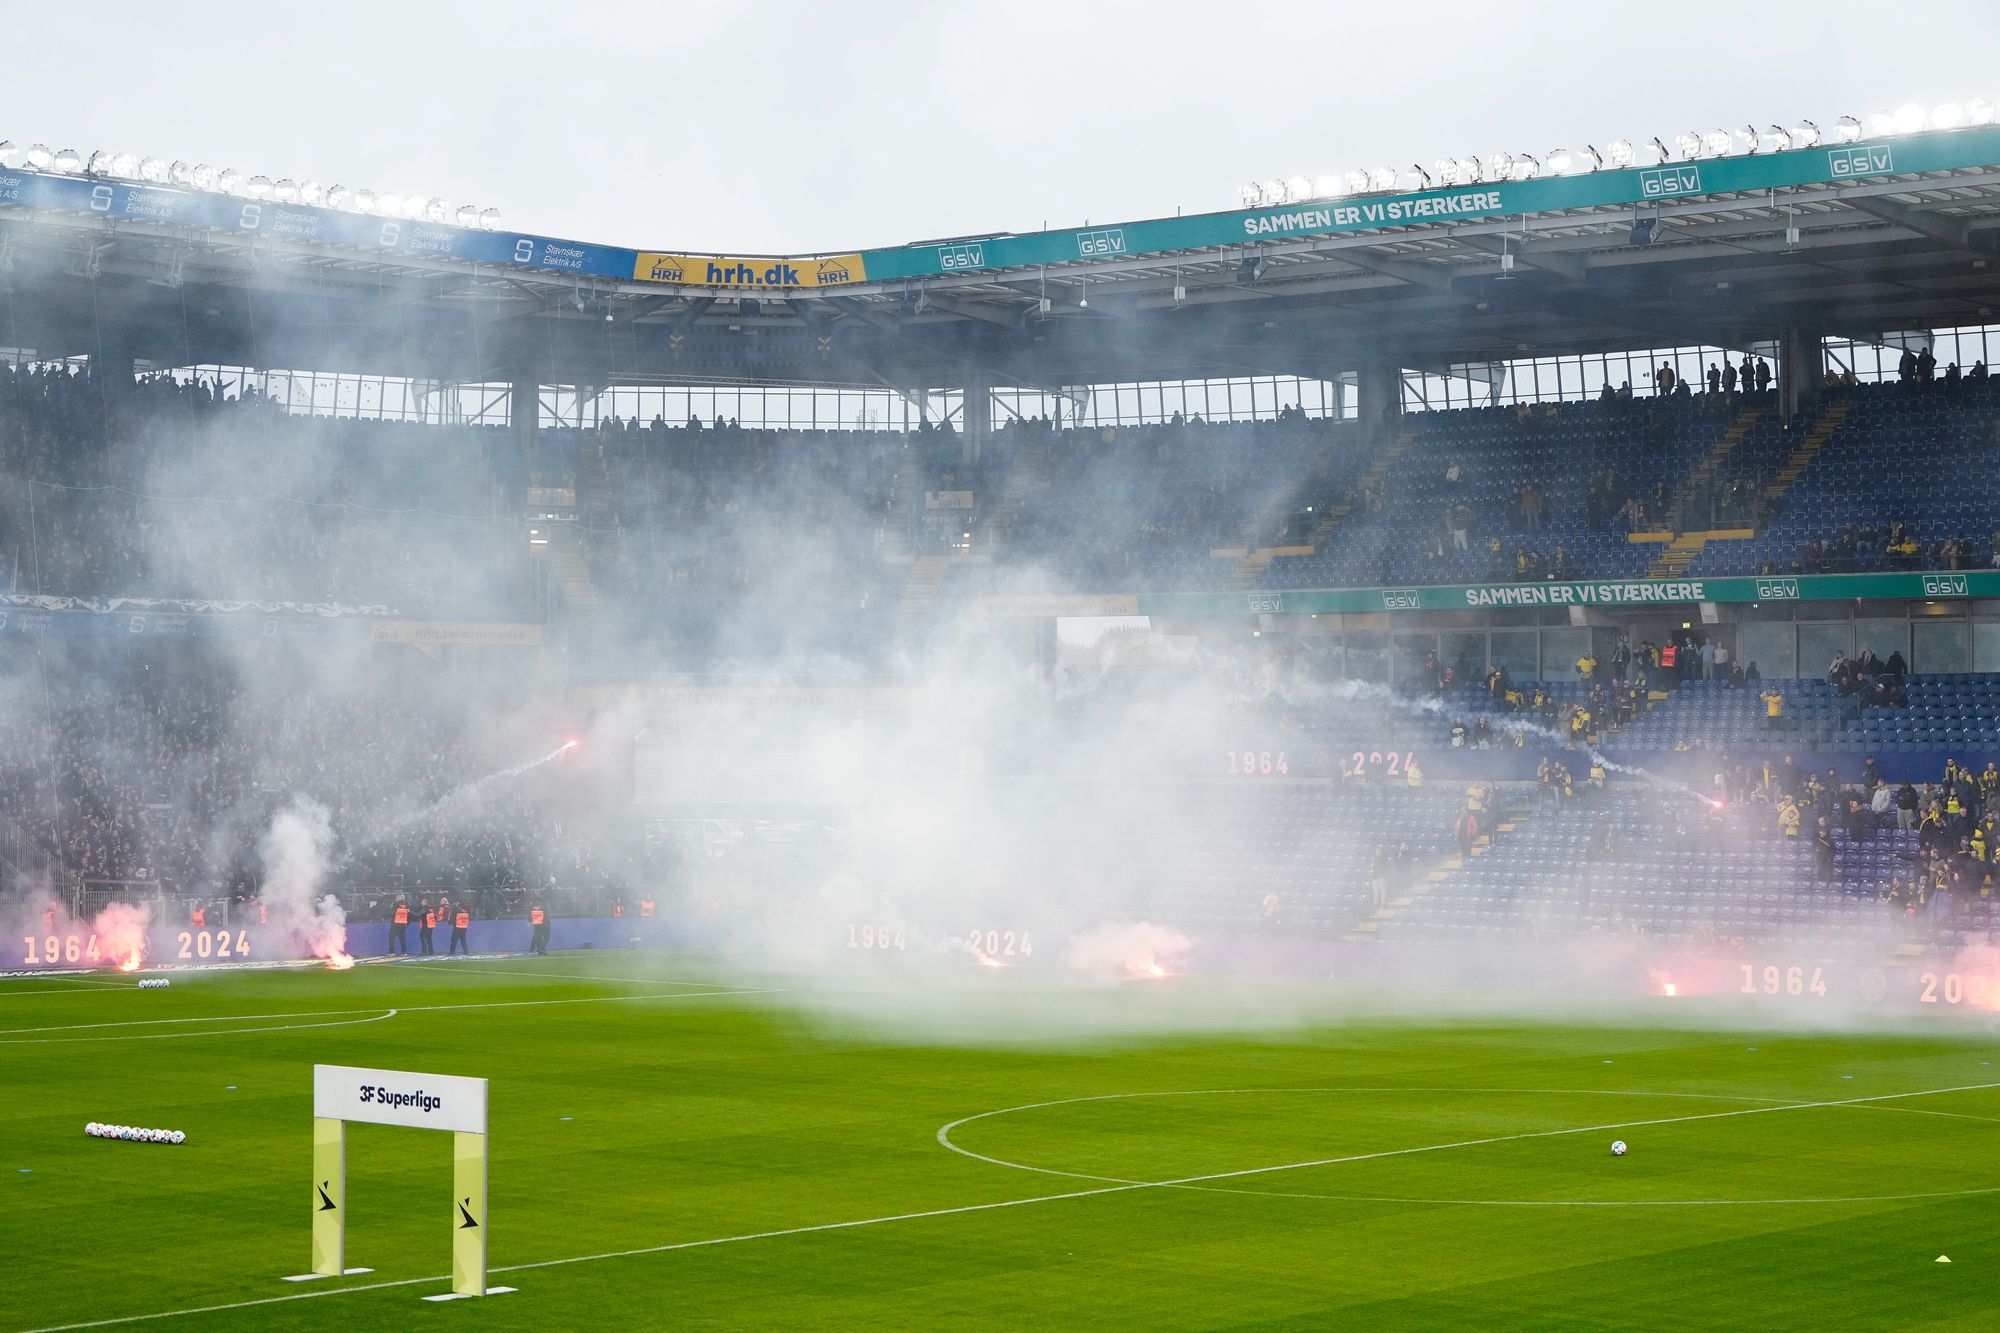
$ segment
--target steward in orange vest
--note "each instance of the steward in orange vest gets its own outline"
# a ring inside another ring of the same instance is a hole
[[[453,920],[453,928],[447,953],[454,954],[462,952],[469,954],[468,933],[470,914],[466,907],[460,906]]]
[[[640,917],[653,917],[655,913],[655,905],[654,900],[650,895],[642,898],[640,905]]]
[[[191,925],[197,929],[205,928],[205,908],[199,904],[195,904],[191,910]]]
[[[531,951],[536,954],[547,956],[550,936],[550,926],[546,909],[542,904],[536,903],[531,907],[530,920],[532,926]]]
[[[423,955],[434,955],[433,932],[437,923],[437,914],[425,900],[420,904],[422,912],[420,923],[420,948]]]
[[[388,942],[388,950],[391,955],[408,956],[407,934],[410,917],[410,910],[406,901],[398,901],[395,907]]]

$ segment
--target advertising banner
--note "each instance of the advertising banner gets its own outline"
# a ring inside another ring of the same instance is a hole
[[[862,255],[850,254],[808,258],[702,256],[643,252],[636,256],[630,276],[639,282],[776,292],[813,289],[859,283],[867,279]]]
[[[1557,607],[1622,608],[1707,602],[1745,604],[1781,601],[1883,601],[2000,598],[2000,569],[1944,572],[1909,572],[1522,583],[1359,589],[1300,589],[1142,594],[1135,599],[1138,613],[1176,615],[1314,614]],[[1071,614],[1075,613],[1016,611],[1020,614]]]
[[[314,1117],[481,1134],[487,1129],[487,1079],[331,1065],[314,1065]]]

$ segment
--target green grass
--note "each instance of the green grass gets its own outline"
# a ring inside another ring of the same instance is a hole
[[[659,985],[661,958],[621,954],[441,966],[182,976],[165,992],[37,978],[0,984],[0,1329],[26,1329],[280,1298],[141,1325],[162,1328],[1130,1328],[2000,1328],[2000,1191],[2000,1158],[2000,1087],[1843,1106],[1722,1113],[2000,1082],[1994,1043],[1963,1027],[1902,1036],[1752,1035],[1694,1028],[1352,1024],[1257,1037],[1161,1034],[1050,1045],[915,1046],[806,1021],[793,994],[700,995],[709,985]],[[491,1281],[521,1289],[487,1301],[425,1305],[449,1271],[450,1163],[444,1135],[363,1125],[350,1130],[348,1262],[376,1272],[306,1288],[277,1281],[308,1266],[310,1066],[317,1061],[468,1074],[491,1079]],[[187,1130],[182,1148],[100,1142],[81,1133],[92,1118]],[[1033,1103],[1055,1103],[963,1123],[951,1138],[969,1152],[1070,1175],[1034,1173],[950,1152],[936,1136],[949,1121]],[[1158,1004],[1145,986],[1072,1000],[1106,1013]],[[1497,1206],[1478,1202],[1703,1201],[1689,1206]],[[718,974],[684,958],[671,976],[699,984]],[[1166,1189],[1115,1184],[1218,1177]],[[1004,1028],[1010,981],[990,998]],[[794,1229],[974,1208],[816,1231]]]

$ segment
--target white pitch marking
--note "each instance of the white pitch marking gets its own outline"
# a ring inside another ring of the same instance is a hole
[[[446,1293],[426,1296],[419,1298],[426,1302],[439,1303],[465,1299],[479,1299],[470,1293],[450,1292]],[[487,1287],[483,1296],[490,1296],[515,1292],[517,1288],[507,1286]]]
[[[87,992],[57,987],[45,989],[22,989],[0,988],[0,999],[11,998],[19,996],[54,993],[75,996]],[[91,982],[77,981],[75,984],[95,989],[122,991],[136,990],[137,987],[129,983]],[[53,980],[73,980],[68,978],[53,978]]]
[[[334,1021],[314,1023],[288,1023],[262,1027],[206,1029],[165,1033],[128,1034],[86,1037],[40,1037],[0,1041],[0,1045],[101,1043],[140,1040],[183,1039],[244,1035],[267,1032],[287,1032],[367,1024],[394,1018],[399,1012],[395,1008],[375,1013],[373,1017],[345,1018]]]
[[[972,1213],[1149,1189],[1191,1185],[1207,1180],[1303,1168],[1371,1157],[1404,1155],[1518,1139],[1596,1132],[1629,1126],[1608,1125],[1495,1137],[1490,1139],[1406,1149],[1351,1158],[1270,1167],[1174,1181],[1125,1183],[1039,1196],[720,1237],[490,1268],[489,1273],[510,1273],[885,1224]],[[349,1294],[448,1280],[447,1276],[432,1276],[289,1294],[226,1304],[115,1317],[28,1330],[24,1333],[57,1333],[266,1306],[298,1300]],[[1784,1103],[1737,1111],[1633,1122],[1629,1125],[1659,1125],[1742,1114],[1847,1105],[2000,1087],[1999,1082],[1827,1102]],[[1202,1093],[1118,1094],[1035,1104],[1046,1106],[1142,1095],[1203,1095]],[[1715,1094],[1658,1094],[1632,1091],[1605,1095],[1702,1097],[1723,1096]],[[952,1125],[1007,1112],[1002,1110],[965,1118]],[[1211,1092],[1283,1091],[1276,1089],[1205,1090]]]
[[[0,1044],[8,1044],[5,1039],[18,1034],[88,1030],[119,1027],[271,1020],[276,1019],[335,1017],[381,1013],[380,1008],[245,1015],[231,1015],[194,1018],[131,1020],[122,1022],[67,1025],[33,1028],[0,1029]],[[769,990],[730,989],[665,995],[637,995],[404,1006],[397,1012],[406,1013],[599,1003],[670,1000],[754,993],[777,993]]]
[[[284,1276],[280,1280],[290,1283],[303,1283],[323,1280],[330,1277],[359,1275],[375,1272],[371,1267],[351,1267],[345,1269],[339,1274],[328,1274],[312,1273]]]
[[[1112,1094],[1048,1101],[976,1114],[945,1125],[937,1132],[937,1142],[954,1153],[1003,1167],[1072,1179],[1107,1182],[1118,1188],[1194,1188],[1215,1181],[1510,1142],[1795,1110],[1857,1106],[1899,1099],[1997,1088],[1998,1082],[1912,1092],[1810,1102],[1784,1102],[1726,1111],[1497,1136],[1207,1174],[1162,1181],[1130,1181],[1120,1178],[1031,1166],[977,1154],[950,1142],[949,1131],[974,1121],[1027,1110],[1090,1102],[1151,1097],[1324,1092],[1384,1092],[1396,1089],[1221,1089]],[[2000,1187],[1929,1194],[1788,1200],[1665,1201],[1678,1206],[1693,1204],[1767,1205],[1893,1201],[1935,1197],[1957,1197],[2000,1192]],[[1705,1099],[1766,1101],[1770,1099],[1723,1095],[1628,1092],[1597,1092],[1590,1090],[1426,1089],[1407,1088],[1405,1092],[1424,1091],[1482,1093],[1531,1092],[1591,1095],[1695,1097]],[[1506,1204],[1511,1201],[1414,1199],[1376,1201]],[[1598,1201],[1593,1206],[1659,1206]],[[1564,1201],[1551,1201],[1540,1206],[1567,1206]]]

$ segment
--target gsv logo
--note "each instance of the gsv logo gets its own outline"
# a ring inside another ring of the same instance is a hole
[[[1828,156],[1831,175],[1837,179],[1865,175],[1890,173],[1893,169],[1892,149],[1885,145],[1859,145],[1830,151]]]
[[[1284,610],[1282,594],[1270,593],[1268,594],[1252,594],[1249,598],[1249,608],[1251,612],[1270,613],[1280,613]]]
[[[1080,256],[1087,258],[1121,254],[1125,253],[1125,240],[1122,227],[1097,231],[1081,232],[1077,235]]]
[[[1646,170],[1640,173],[1640,187],[1643,198],[1656,198],[1695,194],[1701,191],[1699,168],[1692,165],[1680,165],[1672,167]]]
[[[1759,580],[1756,585],[1756,595],[1759,600],[1799,600],[1799,585],[1797,579],[1783,579],[1781,580]]]
[[[1925,575],[1923,581],[1923,589],[1925,597],[1965,597],[1968,593],[1967,578],[1962,574],[1955,575]]]
[[[1405,590],[1384,590],[1382,596],[1385,610],[1420,610],[1420,595],[1415,589]]]
[[[938,246],[938,263],[941,270],[955,271],[984,268],[983,245],[974,243]]]

